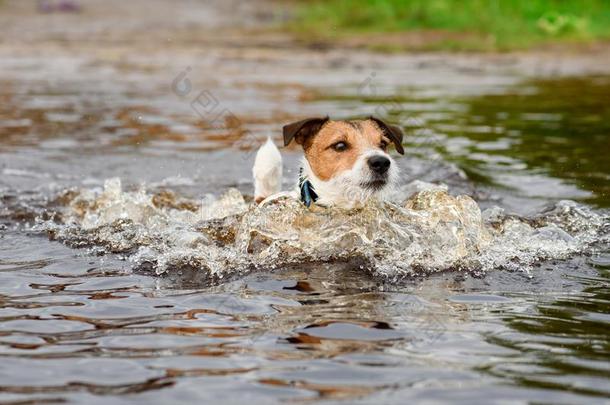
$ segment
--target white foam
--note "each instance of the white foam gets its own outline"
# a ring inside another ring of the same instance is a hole
[[[254,269],[273,269],[290,263],[355,260],[366,270],[390,280],[417,274],[448,270],[462,270],[484,272],[498,268],[529,270],[531,265],[541,260],[559,259],[590,250],[593,245],[608,241],[608,218],[574,202],[565,201],[535,218],[520,218],[507,215],[499,208],[488,209],[482,214],[476,202],[467,196],[451,196],[443,187],[417,187],[418,191],[402,203],[372,203],[356,210],[327,209],[319,207],[308,209],[299,202],[286,197],[261,207],[246,203],[240,192],[232,188],[219,198],[209,196],[200,202],[191,201],[167,194],[164,200],[142,189],[134,192],[122,191],[119,179],[106,180],[103,192],[84,189],[61,211],[63,222],[40,221],[36,228],[53,233],[55,237],[75,246],[103,247],[106,251],[127,253],[135,266],[152,266],[159,274],[188,266],[208,272],[211,277],[219,278]]]

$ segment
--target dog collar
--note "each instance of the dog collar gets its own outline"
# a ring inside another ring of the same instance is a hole
[[[303,173],[303,168],[300,168],[299,175],[299,181],[300,197],[302,202],[308,207],[310,207],[312,203],[318,201],[318,196],[314,189],[313,185],[311,183]]]

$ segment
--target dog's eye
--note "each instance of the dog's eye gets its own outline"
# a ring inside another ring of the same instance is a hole
[[[386,150],[387,146],[388,146],[388,142],[384,140],[382,140],[379,145],[379,146],[382,150]]]
[[[340,152],[342,152],[348,149],[348,147],[347,143],[343,142],[338,142],[334,144],[333,143],[332,147],[335,151]]]

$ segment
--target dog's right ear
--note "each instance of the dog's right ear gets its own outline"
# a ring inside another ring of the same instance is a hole
[[[283,126],[283,130],[284,146],[288,146],[293,139],[299,144],[303,144],[308,136],[315,135],[330,118],[327,116],[322,118],[310,118],[296,122]]]

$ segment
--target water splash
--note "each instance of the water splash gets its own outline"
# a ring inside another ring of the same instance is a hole
[[[491,208],[482,213],[474,200],[466,196],[452,196],[442,187],[416,187],[420,190],[401,203],[372,203],[353,210],[318,208],[308,209],[296,200],[284,197],[263,206],[248,205],[238,190],[232,188],[218,198],[209,196],[200,202],[181,198],[170,192],[150,193],[145,190],[123,191],[119,179],[107,180],[102,191],[73,190],[65,195],[54,221],[40,219],[35,227],[70,245],[123,254],[137,267],[153,268],[158,274],[182,268],[197,268],[216,280],[256,269],[274,269],[291,263],[349,261],[359,262],[363,269],[389,280],[453,269],[482,273],[497,268],[526,269],[540,260],[559,259],[590,250],[595,244],[609,242],[608,218],[576,203],[564,201],[533,218],[522,218],[505,214],[501,208]]]

